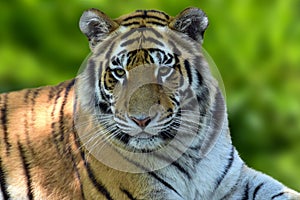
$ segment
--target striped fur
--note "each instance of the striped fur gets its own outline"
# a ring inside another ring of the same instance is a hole
[[[300,195],[268,176],[247,167],[233,147],[229,133],[225,102],[216,82],[209,72],[209,68],[200,50],[204,32],[208,24],[207,16],[198,8],[188,8],[175,17],[153,10],[140,10],[128,15],[112,20],[103,13],[95,9],[88,10],[81,16],[80,29],[89,38],[92,55],[87,62],[87,66],[77,78],[57,85],[0,94],[0,199],[106,199],[110,200],[133,199],[179,199],[194,200],[259,199],[300,199]],[[189,140],[187,148],[175,159],[168,157],[173,151],[177,151],[190,132],[195,134],[193,140]],[[133,151],[143,153],[153,152],[153,160],[142,160],[138,157],[125,155]],[[173,144],[171,150],[165,153],[157,153],[156,149]],[[161,109],[152,110],[148,116],[145,110],[151,110],[157,103]],[[186,117],[185,109],[196,113]],[[152,134],[151,138],[147,135],[138,135],[145,132]],[[103,161],[98,159],[99,154],[105,156]],[[148,167],[154,165],[155,171]],[[163,162],[163,167],[156,167]],[[172,143],[176,138],[181,140]]]

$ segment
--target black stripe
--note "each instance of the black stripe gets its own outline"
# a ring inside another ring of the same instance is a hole
[[[165,13],[161,11],[155,10],[136,10],[136,12],[144,12],[152,14],[150,13],[156,13],[164,15],[165,18],[168,19],[171,17],[169,16]]]
[[[103,78],[101,75],[99,78],[98,82],[98,86],[100,90],[100,96],[101,98],[97,100],[102,101],[100,100],[104,101],[109,102],[111,98],[110,97],[105,91],[103,91],[104,89],[109,90],[109,88],[106,83],[107,83],[106,80],[108,79],[110,78],[108,78],[111,70],[108,66],[106,69],[102,69],[105,70]],[[101,84],[103,84],[103,88],[102,86]],[[114,80],[116,80],[115,78]]]
[[[131,200],[136,200],[136,198],[134,198],[132,194],[127,190],[123,188],[120,188],[121,191],[126,194],[127,197]]]
[[[164,16],[167,20],[170,19],[170,16],[165,13],[161,11],[153,10],[149,10],[149,12],[158,13],[164,15]]]
[[[156,30],[152,28],[149,28],[145,30],[152,32],[151,33],[155,34],[156,38],[158,39],[162,39],[163,37],[163,35]]]
[[[250,190],[249,186],[249,182],[248,182],[245,187],[244,190],[243,196],[242,200],[248,200],[249,198],[249,188]]]
[[[148,10],[151,12],[158,13],[164,15],[164,16],[168,21],[170,18],[170,16],[163,12],[155,10]]]
[[[41,90],[41,88],[39,88],[33,91],[33,95],[31,99],[31,122],[29,126],[30,127],[34,127],[35,125],[36,120],[36,116],[35,109],[36,99],[38,96]],[[30,149],[30,151],[31,151],[34,156],[35,154],[35,152],[33,147],[32,147],[29,135],[28,128],[26,131],[26,135],[27,145]],[[27,120],[27,117],[24,119]]]
[[[166,54],[165,51],[161,50],[158,46],[158,48],[150,48],[146,49],[151,53],[154,53],[159,52],[164,55]]]
[[[37,88],[35,91],[34,89],[33,96],[31,99],[32,105],[32,111],[34,108],[35,103],[36,105],[36,101],[35,101],[41,90],[41,88]]]
[[[127,26],[140,25],[141,29],[142,28],[146,26],[143,24],[141,24],[141,22],[134,21],[132,22],[122,23],[122,26],[129,27]],[[156,21],[147,21],[146,24],[152,24],[158,26],[165,26],[168,24],[158,22]]]
[[[130,26],[135,25],[140,25],[140,22],[131,22],[129,23],[125,23],[121,25],[126,27]]]
[[[26,111],[24,114],[24,133],[26,137],[26,139],[28,142],[29,144],[29,126],[30,128],[29,120],[30,122],[29,117],[29,112]],[[29,95],[30,97],[31,91],[29,88],[24,95],[23,100],[25,105],[28,105]]]
[[[53,108],[51,112],[51,122],[52,120],[51,127],[51,133],[53,138],[53,142],[55,145],[56,149],[59,154],[61,154],[60,152],[60,148],[59,143],[56,137],[57,137],[56,130],[56,122],[54,118],[55,118],[54,114],[56,109],[58,105],[58,100],[60,97],[62,90],[63,92],[63,87],[62,85],[63,83],[60,84],[56,87],[60,89],[58,90],[56,95],[55,95],[56,97],[53,104],[52,103],[53,107]]]
[[[228,158],[228,162],[221,176],[221,178],[220,176],[217,180],[217,183],[215,187],[215,189],[217,189],[225,177],[231,167],[234,160],[234,147],[232,146],[229,159]]]
[[[96,84],[96,81],[101,80],[101,78],[98,78],[102,76],[102,73],[105,67],[104,68],[105,64],[101,61],[99,64],[98,68],[96,69],[95,70],[93,76],[94,74],[95,81],[92,86],[91,84],[90,87],[95,88]],[[105,65],[111,65],[109,64],[105,63],[107,64]]]
[[[231,195],[235,193],[234,192],[238,189],[237,185],[234,185],[234,186],[230,188],[227,192],[220,200],[228,200]]]
[[[112,42],[110,45],[110,46],[107,52],[106,53],[105,57],[109,62],[111,58],[111,54],[113,50],[116,43],[117,42]]]
[[[50,87],[50,89],[48,95],[48,102],[52,100],[52,99],[55,95],[56,87]]]
[[[236,193],[236,191],[240,189],[238,185],[238,182],[242,180],[242,177],[243,173],[240,173],[239,176],[239,178],[237,179],[235,184],[228,190],[227,189],[227,193],[219,200],[228,200],[231,195],[235,193]],[[245,166],[245,164],[243,163],[239,171],[243,171],[242,170]],[[248,184],[247,185],[248,187]]]
[[[7,117],[8,107],[7,109],[8,96],[6,93],[4,96],[4,101],[3,106],[1,110],[2,115],[1,118],[1,122],[3,126],[4,137],[4,141],[6,149],[6,155],[8,156],[10,155],[10,151],[11,145],[9,141],[8,134],[8,123],[7,125],[8,121]]]
[[[137,55],[136,54],[140,51],[142,50],[134,50],[128,53],[130,60],[131,58],[130,63],[132,64],[136,63],[137,57]]]
[[[166,26],[167,25],[167,21],[166,20],[156,16],[148,16],[147,19],[146,23],[158,22],[159,23],[164,25],[162,26]]]
[[[122,42],[120,46],[122,47],[133,44],[134,42],[138,42],[139,40],[139,38],[133,38],[135,39],[130,39],[123,42],[123,44]]]
[[[103,194],[106,198],[106,199],[110,200],[114,200],[113,199],[110,194],[106,187],[101,183],[97,181],[97,180],[91,168],[89,163],[85,160],[85,164],[87,172],[89,177],[92,182],[92,183],[98,191],[99,192]]]
[[[189,178],[187,179],[192,179],[192,177],[189,172],[178,163],[176,161],[171,164],[174,166],[181,172]]]
[[[69,93],[70,91],[73,87],[75,83],[75,79],[73,79],[67,86],[65,89],[65,93],[64,95],[62,104],[60,110],[59,122],[60,126],[59,124],[60,136],[60,141],[63,141],[64,139],[64,118],[65,120],[64,112],[65,106],[67,102]]]
[[[191,71],[191,67],[189,61],[188,60],[184,60],[184,65],[187,72],[187,73],[189,80],[189,84],[191,85],[193,80]]]
[[[101,101],[97,101],[95,104],[95,107],[99,109],[101,112],[101,113],[108,114],[108,113],[112,114],[112,112],[110,108],[110,105],[107,103],[103,101],[99,102]]]
[[[118,35],[119,34],[115,34],[113,35],[111,34],[109,39],[102,41],[102,43],[101,43],[103,47],[106,47],[104,48],[98,48],[94,53],[90,53],[88,56],[87,60],[89,60],[91,58],[97,58],[99,56],[108,54],[107,53],[107,51],[110,46],[115,44],[116,39]],[[109,61],[109,59],[104,59],[101,61]],[[119,40],[118,38],[117,40]]]
[[[120,46],[122,47],[133,44],[135,42],[139,42],[139,38],[132,38],[134,39],[129,39],[128,41],[128,39],[123,42],[122,42]],[[158,40],[152,37],[146,37],[145,36],[144,41],[148,41],[156,44],[160,46],[164,46],[164,44]],[[156,35],[159,34],[153,31],[151,31],[153,34],[154,32],[157,37],[158,38],[160,37]],[[149,49],[144,49],[142,50],[146,51]],[[134,51],[137,51],[135,50],[132,51],[128,53],[130,53]],[[125,51],[124,53],[126,53]]]
[[[195,73],[197,77],[197,81],[199,89],[203,84],[203,78],[199,71],[197,70],[196,69],[196,73]]]
[[[6,174],[3,168],[2,162],[2,158],[0,156],[0,186],[2,194],[2,195],[5,200],[10,199],[10,196],[7,190],[6,175]]]
[[[28,102],[29,96],[32,91],[31,89],[27,89],[26,93],[24,95],[23,100],[26,105]]]
[[[253,195],[253,200],[255,200],[256,196],[258,192],[264,184],[265,183],[263,183],[259,184],[254,190]]]
[[[193,165],[193,168],[196,168],[196,165],[203,159],[199,158],[198,154],[192,153],[187,153],[190,151],[186,151],[186,152],[182,154],[182,160],[191,160]],[[198,153],[199,149],[197,152]]]
[[[129,31],[123,34],[120,39],[122,41],[123,40],[127,40],[129,36],[131,36],[134,31],[135,30],[129,30]],[[139,23],[138,22],[138,24],[139,24]]]
[[[113,200],[109,192],[103,184],[97,181],[88,161],[85,158],[85,154],[83,148],[79,148],[83,145],[81,145],[76,132],[75,133],[75,128],[73,134],[74,135],[76,147],[77,147],[78,151],[80,151],[80,154],[83,161],[89,177],[92,183],[96,189],[106,197],[106,199],[111,200]]]
[[[163,156],[164,155],[159,154],[154,152],[153,155],[161,160],[163,160],[169,163],[173,163],[171,165],[177,168],[177,170],[178,170],[182,173],[187,176],[188,179],[192,179],[192,177],[188,171],[176,161],[171,160],[171,158]],[[176,150],[179,151],[181,150]]]
[[[144,18],[150,19],[154,19],[167,23],[166,19],[163,19],[157,16],[151,16],[147,15],[147,11],[142,11],[144,12],[143,14],[130,16],[122,20],[122,26],[124,22],[135,19],[138,21],[141,19],[139,18],[146,19]]]
[[[163,63],[167,65],[171,64],[174,58],[177,62],[178,60],[179,59],[175,59],[174,56],[168,53],[167,55],[167,59],[166,60],[165,59]],[[175,66],[177,63],[176,61]]]
[[[168,188],[172,190],[181,197],[181,196],[177,190],[171,185],[167,182],[158,176],[155,172],[151,171],[147,173],[156,179]]]
[[[145,41],[148,41],[155,44],[159,46],[162,46],[163,48],[164,44],[163,43],[156,39],[152,37],[149,37],[145,38]]]
[[[200,91],[195,91],[198,92],[196,95],[198,103],[199,103],[199,107],[200,113],[201,116],[205,116],[208,111],[208,107],[210,106],[209,103],[209,99],[208,101],[210,93],[209,89],[205,86],[199,87],[200,89]],[[221,114],[220,110],[214,110],[217,112],[220,114]],[[200,119],[202,119],[201,117]]]
[[[75,157],[72,152],[71,145],[68,145],[67,150],[67,152],[71,159],[73,166],[73,168],[75,171],[76,176],[78,180],[80,186],[81,196],[83,200],[85,199],[85,197],[83,191],[83,187],[80,174],[79,171]],[[73,139],[76,140],[76,138],[75,134],[71,134],[68,136],[70,136],[69,138],[73,135]],[[74,131],[74,122],[72,126],[73,128]],[[69,144],[71,144],[71,141],[69,141]],[[75,141],[75,146],[77,147],[76,143]],[[78,147],[76,150],[78,151]]]
[[[99,84],[100,92],[104,89],[108,90],[109,92],[110,90],[112,94],[113,92],[114,87],[117,83],[117,79],[112,75],[112,70],[109,68],[107,68],[102,80],[99,80]],[[109,102],[111,98],[110,99],[110,95],[103,92],[103,94],[106,98],[107,102]],[[103,80],[103,84],[104,86],[102,89],[101,86]]]
[[[182,55],[181,49],[180,51],[177,47],[178,47],[180,46],[176,43],[175,43],[170,39],[169,38],[168,43],[171,44],[169,45],[173,47],[172,51],[173,53],[174,54],[178,57]]]
[[[132,63],[133,55],[132,57],[132,52],[128,52],[130,53],[126,53],[128,54],[126,55],[128,59],[127,58],[126,66],[128,66]]]
[[[274,199],[281,196],[285,194],[284,192],[281,192],[273,196],[272,197],[271,199]]]
[[[144,14],[141,14],[137,15],[129,16],[123,19],[122,22],[122,26],[124,21],[125,22],[136,18],[145,18],[145,15]],[[145,11],[140,11],[143,12]]]
[[[24,148],[20,142],[18,140],[18,147],[20,154],[24,170],[25,175],[27,182],[27,195],[28,199],[32,200],[33,199],[32,182],[31,176],[30,173],[30,166],[28,162],[26,157]]]
[[[180,106],[180,103],[175,97],[171,96],[169,97],[172,101],[173,102],[177,105],[175,106]]]

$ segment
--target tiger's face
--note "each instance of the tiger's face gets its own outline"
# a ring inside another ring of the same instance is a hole
[[[113,115],[113,119],[118,130],[114,136],[128,147],[137,150],[153,150],[166,143],[175,136],[177,127],[180,121],[180,87],[188,87],[186,81],[180,73],[180,64],[177,55],[165,52],[156,47],[148,48],[139,47],[141,48],[122,53],[118,53],[112,57],[110,64],[103,73],[102,77],[104,78],[101,86],[109,97],[110,101],[110,110]]]
[[[78,90],[77,97],[85,124],[89,124],[90,128],[83,136],[88,143],[92,141],[94,149],[97,143],[100,147],[102,142],[98,143],[94,140],[107,140],[112,144],[127,150],[135,152],[151,152],[164,147],[174,140],[182,142],[191,133],[195,136],[200,130],[206,128],[204,124],[211,101],[211,96],[214,92],[214,81],[210,74],[200,50],[203,34],[208,24],[205,14],[199,9],[190,8],[184,11],[174,18],[157,11],[140,11],[112,20],[98,10],[90,10],[84,13],[80,22],[81,29],[89,39],[93,54],[89,59],[86,67],[78,78]],[[181,138],[177,138],[181,133]]]

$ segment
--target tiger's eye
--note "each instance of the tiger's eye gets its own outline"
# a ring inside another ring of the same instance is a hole
[[[160,67],[159,70],[159,75],[162,76],[169,74],[172,69],[173,68],[167,67]]]
[[[115,69],[113,70],[115,75],[116,76],[120,78],[125,75],[125,70],[118,68],[120,69]]]

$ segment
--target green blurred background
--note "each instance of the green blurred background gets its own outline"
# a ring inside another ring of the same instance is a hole
[[[230,124],[233,140],[242,157],[250,166],[269,174],[295,189],[300,190],[300,0],[210,0],[203,1],[187,0],[183,1],[167,0],[116,0],[112,1],[104,0],[75,0],[71,1],[53,0],[9,0],[11,1],[0,1],[0,92],[4,92],[24,88],[58,83],[75,76],[79,67],[89,52],[87,39],[80,32],[78,25],[79,18],[84,10],[93,7],[100,9],[113,18],[137,9],[157,9],[165,11],[171,15],[175,15],[183,9],[190,6],[201,7],[209,15],[210,25],[205,35],[204,46],[214,60],[219,69],[225,84]]]

